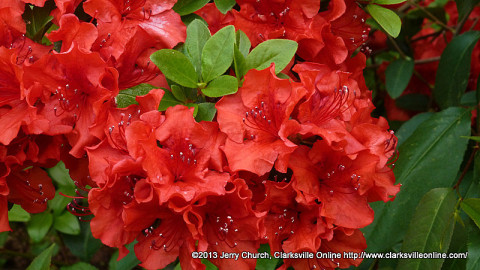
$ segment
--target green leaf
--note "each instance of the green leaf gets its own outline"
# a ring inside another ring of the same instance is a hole
[[[460,104],[461,98],[468,84],[468,80],[470,72],[470,65],[472,52],[475,45],[480,38],[480,31],[470,31],[454,38],[447,46],[443,52],[440,61],[436,75],[435,84],[433,95],[439,106],[443,109],[452,106],[456,106]]]
[[[257,259],[255,270],[272,270],[276,269],[277,264],[280,262],[280,259],[272,257],[271,255],[271,259],[263,259],[261,258]],[[266,252],[269,254],[271,254],[269,245],[267,244],[262,244],[258,250],[258,253],[262,253]]]
[[[58,190],[67,195],[76,196],[75,192],[75,185],[69,174],[69,170],[65,168],[65,164],[61,161],[55,166],[47,169],[48,174],[51,178],[58,186]]]
[[[215,103],[211,103],[208,102],[204,103],[199,103],[198,106],[198,112],[196,117],[195,118],[197,122],[204,121],[212,121],[216,113]]]
[[[187,56],[189,57],[195,68],[198,76],[201,77],[201,61],[202,51],[206,42],[210,39],[211,35],[207,25],[198,19],[194,19],[187,28],[187,37],[185,43],[185,47],[187,52]]]
[[[247,66],[247,70],[254,69],[261,70],[269,67],[273,61],[275,64],[275,73],[281,72],[288,64],[295,54],[298,47],[298,45],[295,41],[283,39],[272,39],[264,42],[255,47],[246,58]]]
[[[468,243],[468,250],[467,265],[466,269],[469,270],[476,270],[480,269],[480,232],[477,226],[471,225],[470,227],[469,225],[468,238],[469,238]]]
[[[398,141],[397,143],[397,147],[400,147],[406,139],[412,135],[419,125],[431,117],[434,113],[430,112],[426,112],[424,113],[418,114],[413,117],[402,125],[398,130],[396,134]]]
[[[246,59],[237,47],[234,47],[234,67],[236,76],[239,80],[246,74],[247,70]]]
[[[28,5],[26,7],[23,15],[22,16],[26,24],[26,33],[28,37],[37,42],[40,42],[45,34],[52,24],[51,22],[53,18],[50,14],[52,10],[56,7],[54,1],[47,1],[43,7]]]
[[[149,93],[149,91],[156,88],[156,87],[153,86],[148,84],[141,84],[136,86],[120,91],[118,95],[115,99],[116,99],[117,107],[120,108],[125,108],[133,104],[139,104],[136,100],[137,95],[138,96],[143,96]]]
[[[74,255],[78,257],[83,261],[89,261],[92,257],[102,245],[101,240],[93,238],[90,228],[90,223],[85,222],[81,222],[80,225],[81,233],[77,235],[73,235],[65,234],[62,235],[63,241],[65,244]]]
[[[390,36],[395,37],[399,35],[401,28],[401,21],[398,15],[393,11],[389,9],[376,5],[371,4],[366,7],[368,12]]]
[[[188,58],[182,53],[178,51],[170,49],[162,49],[152,54],[150,58],[152,61],[161,71],[167,78],[183,86],[192,88],[196,88],[198,80],[197,74],[194,67]]]
[[[80,232],[80,225],[77,217],[67,211],[68,212],[65,212],[59,216],[55,217],[54,226],[56,230],[66,234],[74,235],[78,235]]]
[[[39,242],[44,238],[51,226],[53,221],[53,217],[51,213],[47,212],[43,212],[43,213],[34,214],[30,220],[27,225],[27,231],[29,236],[33,241],[34,242]]]
[[[172,85],[171,88],[173,96],[178,100],[184,102],[187,100],[183,87],[181,87],[177,85]]]
[[[32,263],[28,266],[27,270],[48,270],[50,269],[51,259],[55,245],[56,244],[52,244],[49,248],[45,250],[32,261]]]
[[[219,77],[210,82],[206,88],[202,89],[202,93],[209,97],[219,97],[231,94],[236,93],[238,89],[238,82],[236,78],[232,76],[227,75],[223,75]]]
[[[210,1],[208,0],[178,0],[175,5],[174,4],[173,10],[181,16],[183,16],[194,12],[198,10],[204,6]]]
[[[374,0],[373,3],[381,5],[389,5],[401,3],[405,2],[407,0]]]
[[[130,252],[124,257],[119,261],[116,259],[118,259],[119,251],[117,250],[112,256],[109,262],[109,270],[130,270],[137,266],[137,265],[141,263],[136,257],[135,254],[134,250],[134,246],[137,242],[136,239],[135,241],[127,245],[126,246],[126,247]]]
[[[375,219],[372,224],[364,229],[369,252],[384,252],[402,240],[412,216],[416,206],[425,193],[434,188],[451,186],[456,178],[467,146],[468,141],[460,136],[470,135],[470,112],[466,109],[453,107],[433,115],[422,123],[418,127],[399,149],[400,155],[394,170],[397,182],[403,185],[395,200],[386,204],[382,202],[372,204],[375,209]],[[392,235],[392,228],[396,229]]]
[[[414,67],[414,60],[408,59],[400,58],[389,65],[386,70],[385,75],[386,85],[386,89],[390,96],[394,99],[398,98],[403,92],[407,86],[413,73]]]
[[[454,190],[451,188],[435,188],[424,195],[417,208],[412,218],[402,246],[402,252],[418,252],[422,253],[437,252],[447,252],[453,233],[455,222],[454,216],[453,216],[457,200]],[[443,263],[444,259],[407,259],[400,260],[398,265],[397,270],[410,269],[440,269]]]
[[[480,229],[480,199],[478,198],[469,198],[462,201],[461,206],[461,207],[475,223]]]
[[[235,6],[236,2],[235,0],[215,0],[214,2],[218,10],[223,14],[225,14]]]
[[[455,0],[457,6],[458,14],[458,21],[460,21],[466,18],[464,17],[469,15],[475,6],[476,5],[480,3],[480,0]]]
[[[477,98],[476,96],[477,92],[475,91],[470,91],[462,95],[460,103],[463,106],[475,106],[477,103]]]
[[[60,267],[60,270],[97,270],[99,269],[94,266],[85,262],[80,262],[73,264],[74,265]]]
[[[450,253],[467,253],[467,247],[468,237],[467,232],[465,227],[458,223],[456,223],[451,241],[449,248],[447,252]],[[446,258],[442,266],[442,270],[453,270],[466,269],[467,260],[463,259],[456,259],[452,258],[452,259]],[[458,214],[457,211],[454,213]]]
[[[198,112],[198,104],[194,103],[188,103],[184,105],[187,106],[189,108],[194,108],[193,117],[197,117],[196,116]]]
[[[179,104],[182,104],[182,102],[176,99],[172,92],[166,89],[164,89],[164,96],[163,96],[158,109],[160,111],[165,111],[168,107],[172,107]]]
[[[53,199],[48,201],[48,205],[49,209],[53,210],[53,214],[56,216],[65,211],[68,204],[68,203],[72,201],[72,199],[64,196],[60,195],[58,191],[57,191],[54,198]]]
[[[28,222],[31,218],[30,214],[23,209],[20,205],[15,204],[8,212],[8,218],[9,222]]]
[[[221,29],[206,42],[203,49],[201,58],[202,76],[204,82],[208,82],[216,78],[224,73],[230,66],[233,60],[235,37],[235,30],[234,26],[230,25]]]
[[[249,39],[245,33],[243,31],[239,30],[236,33],[236,46],[240,52],[241,52],[244,57],[247,57],[249,53],[251,47],[251,43]]]

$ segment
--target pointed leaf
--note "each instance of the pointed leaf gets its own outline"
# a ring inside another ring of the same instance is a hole
[[[59,216],[55,217],[54,228],[58,231],[68,234],[73,235],[78,235],[80,232],[80,225],[77,217],[67,211],[65,212]]]
[[[480,199],[476,198],[470,198],[462,201],[461,206],[461,207],[475,223],[480,229]]]
[[[476,270],[480,269],[480,230],[476,226],[472,224],[472,225],[468,226],[468,239],[469,237],[468,244],[468,250],[467,265],[466,269],[469,270]]]
[[[181,87],[177,85],[172,85],[171,87],[173,96],[178,100],[181,101],[186,101],[186,95],[185,95],[183,87]]]
[[[470,72],[471,57],[474,46],[480,38],[480,31],[470,31],[454,38],[447,46],[443,52],[440,61],[436,75],[434,92],[433,90],[434,97],[439,106],[443,109],[452,106],[456,106],[460,104],[461,98],[468,84],[468,80]]]
[[[368,12],[375,20],[390,36],[395,37],[399,35],[401,28],[401,21],[399,17],[395,12],[391,10],[374,4],[369,4],[366,8]]]
[[[214,2],[218,10],[223,14],[225,14],[235,6],[236,2],[235,0],[215,0]]]
[[[127,107],[132,104],[138,104],[135,98],[138,96],[142,96],[148,94],[150,90],[157,88],[153,86],[148,84],[141,84],[136,86],[120,91],[118,95],[115,99],[116,99],[118,109],[119,108],[123,108]]]
[[[192,88],[196,88],[198,79],[197,74],[194,67],[188,58],[182,53],[178,51],[170,49],[162,49],[152,54],[150,58],[152,61],[161,71],[167,78],[183,86]]]
[[[28,267],[27,270],[48,270],[50,269],[51,259],[55,245],[56,244],[52,244],[52,245],[37,256]]]
[[[254,269],[259,270],[272,270],[276,269],[277,264],[279,263],[280,259],[272,257],[271,255],[271,259],[260,259],[262,258],[257,259],[256,268]],[[258,253],[262,253],[267,252],[270,254],[271,254],[270,248],[268,244],[262,244],[258,250]]]
[[[408,139],[418,127],[419,125],[431,117],[434,113],[430,112],[426,112],[424,113],[418,114],[413,117],[402,125],[398,130],[396,134],[398,140],[397,145],[397,147],[399,147]]]
[[[385,73],[386,87],[388,94],[394,99],[398,98],[403,92],[407,86],[413,73],[414,68],[414,64],[413,60],[400,58],[390,64],[387,68]]]
[[[298,45],[295,41],[290,40],[278,39],[272,39],[261,43],[250,52],[246,59],[247,65],[247,70],[254,69],[261,70],[269,67],[273,61],[275,64],[275,72],[278,73],[282,71],[286,67],[297,51]]]
[[[414,133],[405,141],[399,149],[400,155],[394,170],[397,182],[403,185],[395,200],[386,204],[382,203],[374,204],[375,216],[373,223],[364,229],[369,252],[384,252],[402,240],[417,204],[426,192],[437,187],[447,187],[452,185],[458,173],[466,148],[468,140],[460,137],[470,134],[470,110],[454,107],[435,114],[418,126]],[[396,229],[392,235],[392,228]]]
[[[237,47],[234,47],[234,64],[235,74],[238,79],[241,79],[247,72],[246,59]]]
[[[192,13],[198,10],[204,6],[210,1],[208,0],[178,0],[174,6],[173,9],[175,12],[182,16]]]
[[[207,103],[202,103],[198,104],[198,112],[195,118],[197,122],[204,121],[212,121],[215,116],[216,112],[215,103],[211,103],[205,102]]]
[[[43,212],[43,213],[34,214],[31,219],[28,223],[27,226],[27,230],[28,234],[33,241],[34,242],[38,242],[42,240],[45,236],[50,228],[53,222],[53,217],[51,213],[47,212]]]
[[[8,218],[10,222],[28,222],[31,218],[30,214],[23,209],[20,205],[16,205],[16,203],[8,212]]]
[[[65,244],[75,256],[79,257],[83,261],[89,261],[92,257],[102,245],[101,240],[93,238],[90,228],[90,224],[86,222],[81,222],[80,225],[81,233],[77,235],[70,235],[66,234],[62,235],[63,240]]]
[[[410,224],[403,243],[402,252],[418,252],[422,253],[437,252],[447,252],[452,236],[455,223],[454,214],[457,198],[452,188],[436,188],[425,194],[416,209]],[[440,269],[443,263],[444,259],[407,259],[400,260],[398,265],[397,270],[408,269]]]
[[[251,47],[251,43],[249,39],[245,33],[241,30],[238,30],[236,33],[236,46],[238,49],[242,54],[245,58],[248,55]]]
[[[216,78],[224,73],[230,66],[233,60],[235,37],[235,30],[234,26],[230,25],[221,29],[206,42],[204,46],[201,58],[202,76],[204,82],[208,82]]]
[[[231,94],[236,93],[238,89],[238,82],[236,78],[232,76],[227,75],[223,75],[219,77],[210,82],[206,88],[202,89],[202,93],[209,97],[219,97]]]
[[[201,21],[196,19],[191,22],[187,28],[187,37],[185,43],[185,47],[187,52],[187,56],[189,57],[195,68],[197,72],[198,76],[201,76],[201,57],[204,46],[206,42],[210,39],[211,35],[207,25]]]

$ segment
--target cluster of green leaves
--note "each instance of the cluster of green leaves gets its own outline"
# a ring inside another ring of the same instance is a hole
[[[91,264],[92,258],[103,245],[98,239],[93,238],[88,222],[82,222],[74,215],[67,211],[67,205],[73,200],[67,196],[77,196],[74,183],[63,163],[61,162],[54,167],[47,169],[48,174],[53,180],[56,190],[55,198],[49,201],[46,211],[36,214],[30,214],[24,210],[18,205],[14,205],[8,212],[9,221],[14,231],[25,229],[28,235],[29,251],[22,256],[33,259],[28,269],[51,269],[70,270],[77,269],[92,270],[99,269]],[[132,252],[121,260],[117,262],[118,254],[117,250],[109,260],[108,269],[128,270],[132,269],[140,263]],[[70,265],[66,262],[61,260],[53,260],[51,259],[59,254],[62,250],[67,250],[75,257],[77,262]],[[1,250],[9,238],[9,232],[4,232],[0,234],[0,248]],[[8,257],[0,256],[0,268],[7,263]],[[126,247],[132,251],[133,249],[133,243]],[[12,241],[25,241],[25,239],[12,239]],[[12,253],[12,256],[17,255]]]
[[[402,184],[401,190],[393,202],[386,203],[380,202],[371,204],[375,212],[375,220],[371,225],[363,229],[368,245],[367,252],[468,252],[468,259],[433,259],[365,260],[359,269],[370,269],[374,267],[389,269],[480,269],[480,155],[477,151],[480,137],[474,136],[480,129],[477,121],[477,130],[471,130],[471,112],[478,109],[480,98],[480,82],[475,89],[467,89],[469,80],[472,51],[480,38],[480,31],[470,31],[460,34],[453,29],[454,38],[450,41],[440,57],[435,83],[432,87],[432,97],[418,94],[402,95],[412,76],[421,76],[414,71],[415,63],[412,55],[411,42],[413,36],[421,30],[422,22],[425,18],[432,21],[433,25],[439,29],[439,34],[452,30],[445,27],[447,15],[443,7],[447,1],[435,1],[429,7],[412,9],[401,15],[403,22],[403,28],[396,39],[391,39],[391,50],[374,56],[369,60],[371,64],[378,64],[382,61],[390,61],[385,74],[385,90],[377,87],[382,84],[377,80],[370,81],[370,86],[377,88],[377,96],[383,99],[382,94],[387,94],[396,101],[397,107],[422,112],[404,123],[392,122],[392,126],[399,127],[397,131],[399,156],[394,169],[397,183]],[[461,18],[469,15],[473,8],[480,1],[474,0],[456,1]]]
[[[241,30],[235,31],[234,26],[228,26],[221,29],[212,36],[205,22],[200,19],[194,19],[188,23],[186,41],[175,49],[162,49],[152,54],[151,59],[167,79],[171,90],[164,89],[165,93],[158,110],[163,111],[172,106],[180,104],[194,108],[194,115],[197,121],[211,121],[216,115],[215,102],[223,96],[236,93],[243,82],[245,74],[251,69],[261,70],[270,67],[271,63],[275,63],[275,72],[280,76],[289,77],[280,73],[289,63],[295,54],[298,45],[295,41],[274,39],[263,42],[250,51],[251,45],[250,40]],[[121,91],[117,98],[118,107],[124,107],[135,103],[135,97],[139,95],[146,95],[154,86],[144,84]],[[235,76],[229,75],[235,72]]]

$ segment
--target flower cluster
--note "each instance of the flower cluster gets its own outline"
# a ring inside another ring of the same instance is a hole
[[[176,1],[154,0],[114,0],[59,1],[50,14],[59,28],[45,35],[54,45],[40,45],[25,35],[27,24],[16,21],[24,11],[25,1],[40,7],[47,2],[14,0],[0,4],[0,9],[17,16],[1,17],[0,78],[0,141],[1,157],[0,230],[8,230],[7,202],[18,204],[31,213],[44,210],[46,201],[54,196],[54,187],[43,169],[63,160],[79,189],[79,196],[68,208],[79,216],[90,216],[91,233],[106,245],[120,248],[120,258],[129,253],[125,246],[136,239],[135,253],[146,269],[162,268],[179,258],[182,269],[200,269],[206,266],[190,255],[195,251],[238,252],[249,251],[253,253],[263,244],[269,244],[272,252],[361,252],[367,247],[360,229],[372,223],[374,216],[368,202],[392,200],[399,190],[391,168],[391,159],[396,156],[396,138],[384,118],[377,119],[370,116],[374,107],[363,78],[366,56],[359,51],[369,31],[365,24],[366,15],[352,0],[318,1],[237,1],[239,8],[222,15],[211,3],[196,12],[208,22],[212,34],[228,24],[246,33],[254,47],[267,39],[291,39],[299,43],[296,59],[283,71],[292,77],[285,79],[277,77],[274,63],[268,69],[247,71],[236,93],[213,99],[217,112],[212,121],[196,121],[193,108],[182,105],[171,106],[164,112],[158,110],[164,96],[171,91],[169,85],[149,59],[150,54],[159,49],[169,49],[186,40],[186,27],[172,8]],[[294,260],[285,258],[283,267],[330,269],[359,265],[362,260],[317,258]],[[136,95],[134,104],[120,108],[116,102],[120,91],[145,82],[157,86],[145,95]],[[254,269],[257,262],[253,259],[237,261],[212,258],[211,262],[223,270],[231,268]],[[81,7],[90,20],[82,20],[73,12]]]

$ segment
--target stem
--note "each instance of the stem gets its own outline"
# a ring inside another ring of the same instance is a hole
[[[440,56],[436,57],[434,57],[425,59],[415,60],[414,63],[417,64],[422,64],[429,63],[433,62],[440,61]]]
[[[441,34],[446,30],[442,29],[433,33],[422,36],[416,38],[411,40],[411,44],[412,43],[425,39],[426,39],[430,37],[434,37],[434,39],[432,41],[434,40]]]
[[[409,0],[406,2],[410,4],[410,5],[415,7],[419,9],[423,12],[433,21],[437,24],[450,31],[453,33],[455,33],[455,29],[445,24],[441,21],[434,15],[428,11],[428,10],[414,2],[414,1]]]
[[[389,35],[387,35],[387,36],[392,43],[396,50],[398,51],[402,58],[406,58],[407,57],[403,51],[401,49],[393,38]]]

